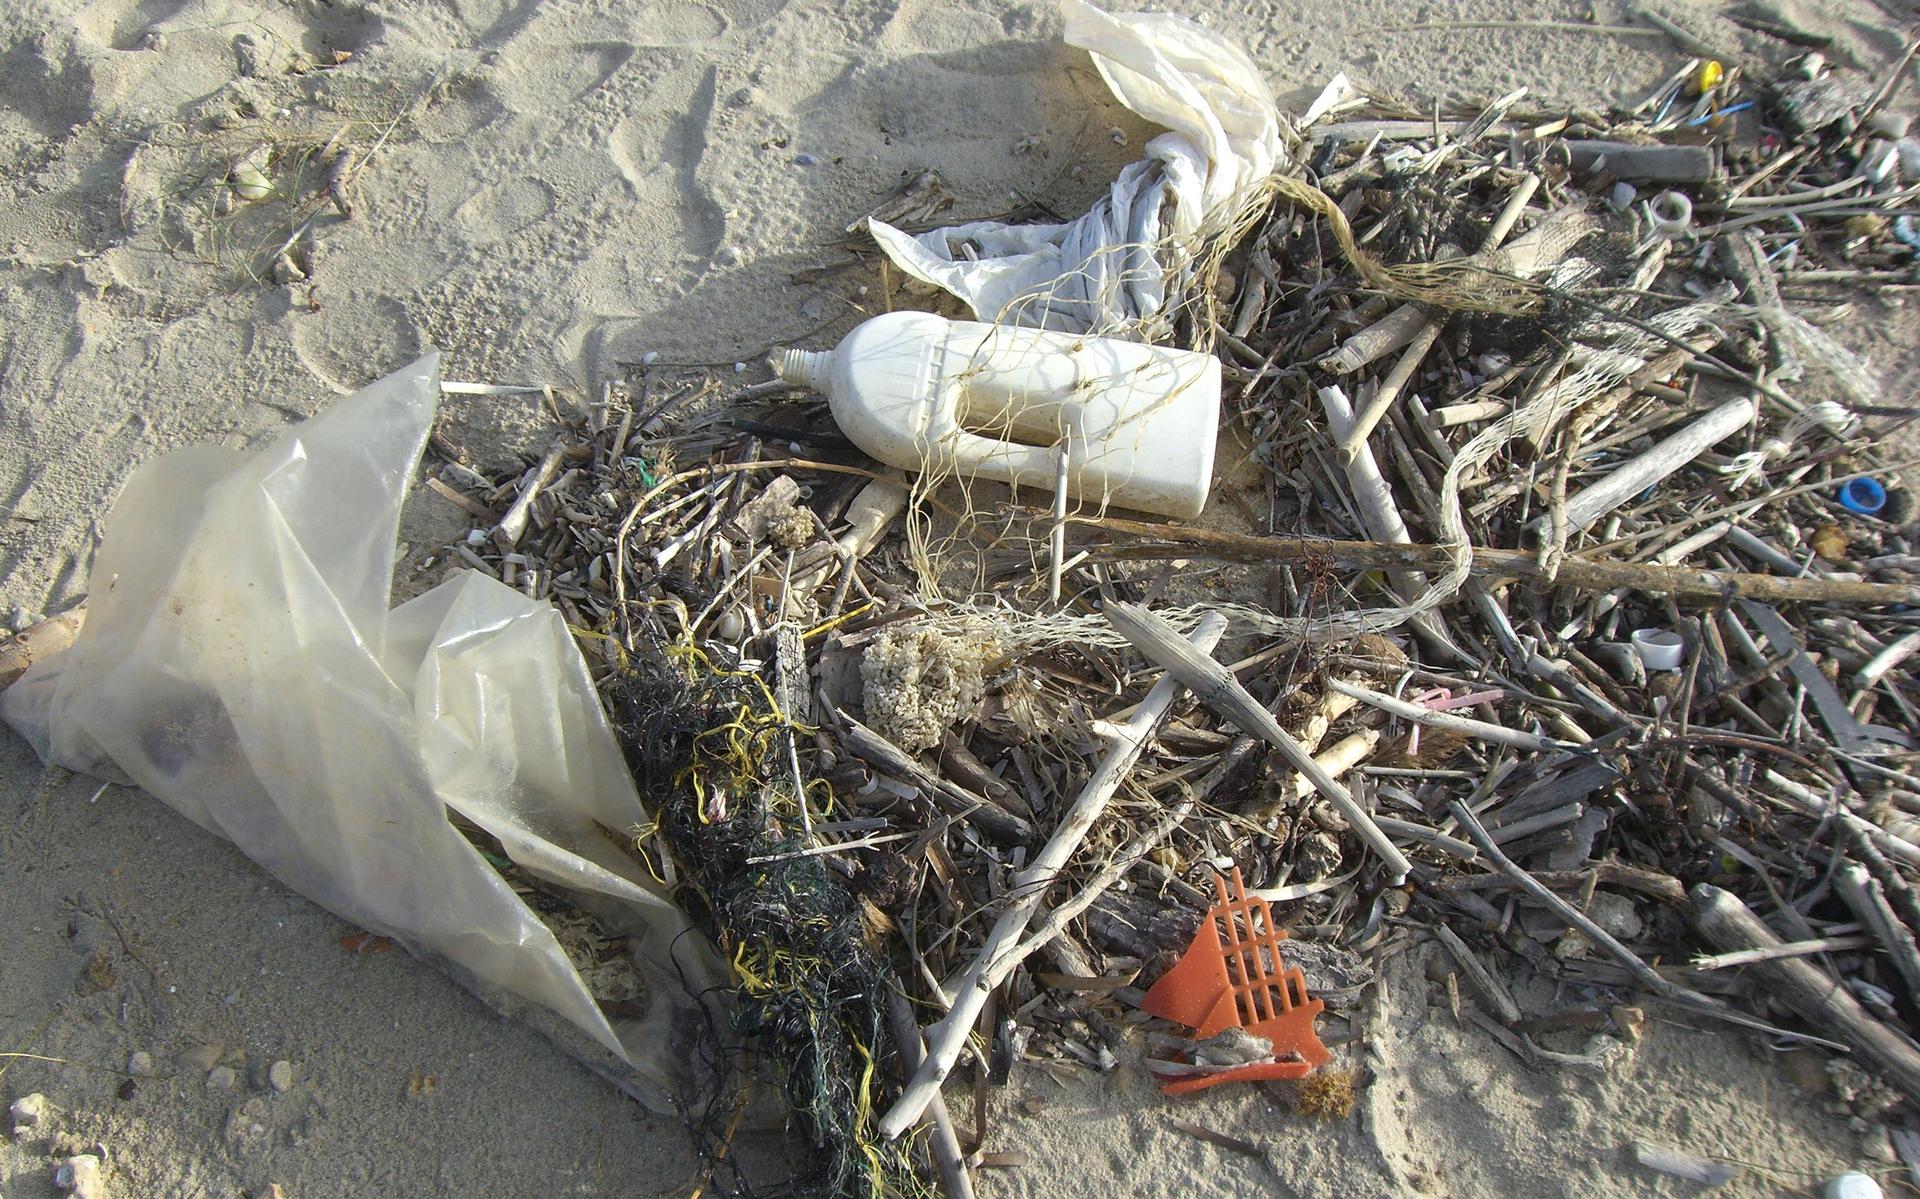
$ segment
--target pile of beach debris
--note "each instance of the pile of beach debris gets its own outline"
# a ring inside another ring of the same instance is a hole
[[[1907,63],[1874,89],[1852,87],[1813,53],[1765,78],[1701,55],[1627,112],[1532,111],[1521,93],[1445,120],[1335,90],[1294,135],[1307,160],[1221,267],[1211,306],[1176,331],[1226,364],[1232,425],[1203,525],[1029,506],[984,486],[920,494],[845,442],[818,400],[792,388],[641,366],[590,402],[554,405],[568,432],[541,460],[490,471],[441,439],[431,484],[476,517],[458,559],[558,606],[582,638],[657,824],[638,845],[735,969],[736,1025],[787,1091],[808,1186],[840,1195],[932,1185],[965,1194],[969,1166],[1017,1163],[994,1149],[983,1096],[1018,1062],[1103,1072],[1146,1055],[1185,1072],[1207,1069],[1207,1049],[1157,1021],[1143,1043],[1138,1000],[1193,939],[1223,872],[1272,905],[1335,1049],[1367,1042],[1370,986],[1385,957],[1437,937],[1458,966],[1443,978],[1454,1009],[1531,1064],[1604,1071],[1635,1041],[1648,1004],[1845,1049],[1906,1099],[1920,1098],[1919,789],[1913,781],[1920,558],[1908,464],[1887,448],[1910,410],[1826,330],[1886,289],[1920,286],[1920,144],[1888,110]],[[727,1157],[742,1077],[714,1029],[691,1113],[717,1191],[752,1189]],[[1451,287],[1401,291],[1379,264],[1442,263]],[[971,1056],[977,1105],[949,1113],[937,1083]]]

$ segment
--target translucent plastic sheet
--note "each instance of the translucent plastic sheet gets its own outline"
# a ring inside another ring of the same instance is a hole
[[[1103,199],[1073,223],[1009,226],[990,220],[934,230],[916,237],[877,220],[869,230],[892,260],[913,276],[962,298],[980,321],[1155,339],[1156,320],[1179,287],[1199,233],[1228,219],[1282,160],[1278,111],[1260,72],[1238,46],[1187,18],[1165,13],[1109,14],[1080,0],[1061,0],[1066,43],[1086,50],[1115,97],[1142,117],[1170,130],[1147,143],[1145,160],[1126,166]]]
[[[236,846],[288,885],[349,921],[450,961],[484,993],[498,987],[553,1010],[634,1068],[642,1095],[663,1106],[674,1074],[666,1029],[676,1003],[718,981],[711,951],[618,842],[648,823],[575,644],[556,610],[471,571],[388,611],[401,502],[432,423],[439,383],[437,354],[384,378],[253,453],[204,446],[166,455],[138,470],[114,506],[92,578],[88,617],[78,642],[0,694],[0,714],[49,761],[103,778],[135,783]],[[638,969],[649,990],[648,1017],[615,1031],[552,934],[448,819],[450,810],[493,835],[520,867],[572,890],[584,907],[640,936]]]

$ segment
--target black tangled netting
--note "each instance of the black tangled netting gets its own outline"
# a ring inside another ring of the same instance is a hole
[[[603,687],[630,768],[664,835],[681,873],[679,899],[733,965],[732,1024],[747,1048],[777,1075],[791,1111],[789,1128],[798,1142],[794,1177],[757,1192],[729,1147],[738,1121],[743,1068],[719,1029],[708,1024],[698,1038],[699,1094],[683,1097],[683,1113],[708,1173],[707,1192],[741,1197],[772,1193],[839,1197],[928,1194],[913,1168],[907,1143],[876,1140],[873,1125],[896,1090],[883,1065],[889,1043],[884,1029],[890,970],[867,942],[859,900],[819,856],[793,856],[804,847],[792,780],[773,764],[784,759],[787,725],[761,681],[680,646],[638,659]]]

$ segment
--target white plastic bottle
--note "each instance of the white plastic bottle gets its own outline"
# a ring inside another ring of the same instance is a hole
[[[901,469],[946,472],[1053,490],[1061,472],[1064,445],[1066,491],[1085,503],[1130,508],[1177,518],[1193,518],[1203,511],[1211,481],[1220,403],[1220,363],[1208,354],[1110,339],[971,322],[956,322],[923,312],[897,312],[870,319],[849,333],[832,352],[783,351],[775,364],[781,378],[825,394],[845,435],[873,458]]]

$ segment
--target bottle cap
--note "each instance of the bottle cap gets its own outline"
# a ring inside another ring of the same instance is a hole
[[[1684,660],[1684,641],[1679,633],[1665,629],[1646,628],[1633,631],[1631,635],[1631,644],[1646,669],[1664,671],[1678,669]]]
[[[1871,478],[1863,476],[1848,481],[1841,488],[1838,494],[1839,503],[1848,511],[1863,515],[1875,515],[1885,507],[1888,496],[1883,485]]]

